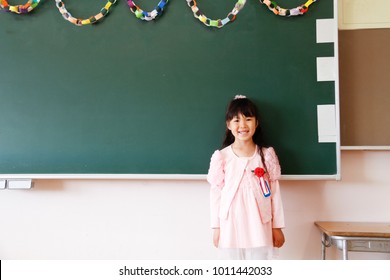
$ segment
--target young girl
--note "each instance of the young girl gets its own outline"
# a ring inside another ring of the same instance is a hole
[[[285,226],[282,202],[279,188],[280,166],[274,149],[265,147],[262,140],[257,109],[253,102],[244,96],[238,94],[229,104],[226,114],[226,134],[221,150],[215,151],[211,158],[210,166],[207,179],[211,186],[210,196],[211,200],[211,226],[213,230],[213,240],[216,247],[220,248],[224,258],[235,259],[269,259],[273,258],[274,247],[279,248],[284,244],[284,235],[281,229]]]

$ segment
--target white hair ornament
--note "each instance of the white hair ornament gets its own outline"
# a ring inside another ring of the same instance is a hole
[[[234,98],[234,100],[240,99],[244,99],[248,98],[244,95],[236,95]]]

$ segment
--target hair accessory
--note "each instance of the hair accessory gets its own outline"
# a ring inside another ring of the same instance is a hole
[[[248,98],[244,95],[236,95],[234,98],[234,100],[240,99],[244,99]]]

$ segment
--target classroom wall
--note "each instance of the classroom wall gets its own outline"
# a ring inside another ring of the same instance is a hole
[[[208,221],[208,197],[209,185],[204,181],[117,180],[36,180],[32,190],[0,190],[0,259],[215,259],[217,254],[211,243],[211,234]],[[341,181],[281,181],[286,217],[286,244],[280,251],[280,259],[300,260],[321,259],[320,233],[313,223],[317,220],[389,222],[390,204],[390,172],[388,172],[390,161],[390,151],[341,151]],[[390,254],[350,253],[350,259],[390,259]],[[333,248],[329,252],[328,258],[337,258],[341,253]],[[368,10],[364,8],[364,15],[370,16],[377,13],[378,9]],[[355,24],[357,16],[352,14],[354,20],[346,22]],[[344,9],[342,15],[352,9]],[[338,1],[347,4],[352,1]],[[358,1],[363,4],[367,1]]]
[[[0,190],[0,259],[215,259],[217,254],[211,243],[211,234],[208,221],[208,196],[209,186],[205,181],[117,180],[36,180],[32,190]],[[388,169],[390,162],[390,151],[342,151],[341,160],[342,181],[281,181],[287,225],[285,232],[287,242],[280,252],[280,259],[299,260],[321,259],[320,233],[313,223],[317,220],[389,222],[390,204],[387,200],[390,196],[390,173]],[[390,254],[350,253],[350,259],[390,259]],[[340,252],[333,248],[328,254],[329,258],[339,258]]]

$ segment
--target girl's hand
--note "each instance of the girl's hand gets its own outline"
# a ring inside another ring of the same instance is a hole
[[[218,248],[219,241],[220,235],[220,228],[214,228],[213,231],[213,243],[216,248]]]
[[[273,241],[273,245],[278,248],[282,247],[285,241],[284,235],[281,229],[279,228],[274,228],[272,229]]]

